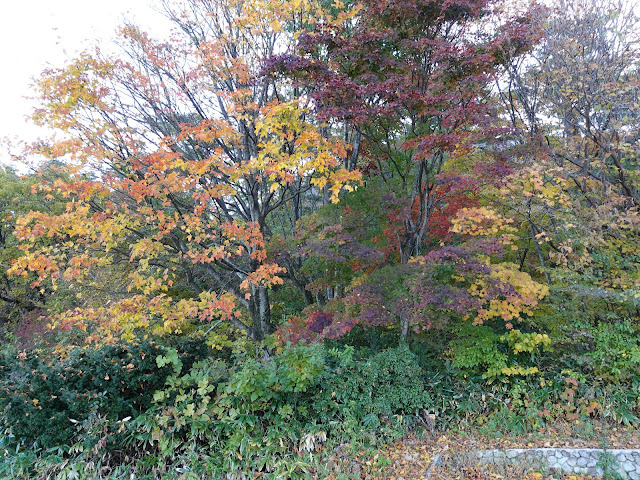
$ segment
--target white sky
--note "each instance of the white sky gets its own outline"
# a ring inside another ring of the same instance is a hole
[[[127,18],[153,32],[153,28],[167,28],[162,18],[151,6],[152,0],[1,0],[0,27],[0,142],[6,138],[13,142],[17,139],[35,140],[39,135],[38,128],[28,124],[25,118],[33,107],[33,102],[23,98],[32,95],[30,86],[42,70],[48,67],[62,66],[66,60],[97,42],[105,46],[112,41],[116,27]],[[0,143],[0,163],[10,163],[6,147]]]

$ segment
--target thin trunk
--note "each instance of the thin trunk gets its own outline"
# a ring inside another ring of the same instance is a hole
[[[362,134],[360,128],[356,126],[356,131],[354,139],[353,147],[353,151],[349,160],[349,164],[347,166],[348,170],[353,171],[356,167],[359,154],[360,147]]]
[[[401,318],[402,323],[401,326],[401,333],[400,342],[403,343],[407,343],[408,336],[409,330],[409,320],[407,317],[403,316]]]

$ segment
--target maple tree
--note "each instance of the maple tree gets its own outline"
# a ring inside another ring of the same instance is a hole
[[[517,267],[507,262],[493,268],[489,260],[475,258],[483,248],[495,255],[501,247],[488,238],[481,247],[441,248],[458,234],[451,223],[458,213],[479,204],[477,196],[483,183],[498,183],[512,171],[499,156],[482,154],[483,149],[491,151],[489,137],[500,132],[487,121],[491,105],[488,95],[488,84],[506,59],[517,57],[532,47],[538,37],[537,6],[509,17],[497,2],[406,2],[394,3],[370,1],[362,4],[300,36],[296,54],[284,53],[273,58],[268,70],[274,78],[293,77],[294,85],[309,88],[318,116],[332,123],[350,145],[344,167],[363,170],[370,208],[350,202],[361,193],[344,198],[350,211],[319,232],[320,240],[306,244],[321,271],[320,280],[337,301],[337,311],[312,311],[305,320],[295,318],[280,330],[288,338],[339,337],[357,325],[399,325],[400,338],[406,340],[412,327],[419,331],[446,324],[445,316],[471,314],[481,322],[482,312],[492,311],[487,317],[507,315],[513,304],[528,302],[518,293],[500,303],[506,290],[497,286],[483,301],[469,290],[474,280],[508,284],[506,271],[512,272],[514,285],[533,281],[516,278]],[[457,287],[449,283],[451,278],[436,273],[451,268],[462,280],[465,267],[467,276]],[[354,230],[354,218],[360,220],[367,217],[376,227]],[[357,247],[358,252],[345,260],[341,255]],[[321,244],[334,241],[337,252]],[[486,311],[482,308],[484,300],[493,305]],[[364,252],[372,253],[367,261]]]
[[[398,329],[400,342],[408,342],[410,337],[433,330],[446,330],[457,324],[480,326],[496,331],[495,337],[507,341],[515,354],[551,343],[548,335],[533,331],[527,323],[534,316],[537,305],[549,294],[549,288],[538,282],[505,257],[519,248],[515,243],[519,238],[513,221],[486,207],[460,209],[451,222],[450,234],[458,237],[458,244],[434,248],[425,255],[415,257],[407,264],[388,265],[365,272],[358,272],[342,297],[329,303],[321,309],[313,308],[305,318],[294,318],[280,327],[277,334],[288,341],[317,341],[326,338],[340,338],[358,325],[366,328],[377,327],[389,327]],[[509,366],[506,357],[490,367],[490,375],[520,375],[537,372],[537,369],[525,369]],[[341,246],[346,251],[351,250],[347,242]],[[527,331],[521,331],[519,323],[524,324]],[[334,257],[340,253],[326,254]]]
[[[452,163],[472,151],[472,146],[487,134],[486,87],[507,48],[515,55],[526,51],[535,39],[527,11],[517,18],[505,17],[497,24],[490,22],[505,15],[498,4],[488,1],[438,2],[409,0],[391,3],[371,0],[355,7],[344,17],[320,23],[314,30],[300,36],[297,55],[281,54],[274,59],[270,71],[294,76],[301,84],[310,86],[319,117],[335,121],[350,146],[345,166],[353,170],[362,156],[365,167],[398,198],[398,209],[390,214],[390,232],[402,264],[422,252],[433,212],[447,210],[447,187],[441,188],[440,173],[451,170]]]
[[[38,312],[42,312],[45,307],[54,303],[69,304],[70,297],[64,291],[54,296],[49,284],[43,285],[38,289],[29,288],[29,284],[35,277],[23,279],[8,274],[7,271],[15,260],[20,257],[19,243],[14,234],[16,223],[19,217],[31,211],[47,212],[53,214],[57,214],[64,210],[64,202],[59,196],[46,198],[42,195],[32,192],[33,185],[45,178],[55,179],[58,175],[53,164],[44,164],[33,175],[21,176],[10,167],[0,167],[0,323],[16,321],[21,317],[31,314],[37,316]]]
[[[176,27],[168,41],[156,41],[133,25],[123,26],[119,38],[127,58],[85,53],[64,68],[47,70],[39,82],[42,104],[35,117],[38,122],[64,132],[56,141],[34,147],[33,153],[65,160],[71,178],[38,185],[41,192],[63,195],[68,201],[62,214],[31,212],[19,220],[16,231],[24,254],[10,270],[22,276],[35,272],[34,288],[49,278],[54,285],[71,278],[89,281],[92,270],[126,264],[125,288],[130,294],[101,306],[64,313],[58,319],[62,326],[97,324],[103,341],[111,335],[132,335],[136,330],[177,331],[190,319],[226,321],[260,341],[271,330],[269,288],[281,282],[286,269],[267,257],[265,242],[271,234],[270,215],[288,208],[296,218],[315,201],[337,201],[340,191],[358,179],[359,174],[340,167],[344,149],[340,141],[327,137],[310,120],[308,102],[285,84],[258,77],[262,59],[276,52],[303,22],[312,22],[320,7],[312,2],[291,1],[262,3],[235,0],[216,2],[193,0],[180,4],[162,3]],[[45,247],[39,240],[52,239]]]
[[[6,323],[11,316],[11,311],[15,309],[32,309],[37,308],[37,300],[28,295],[24,285],[17,285],[15,279],[9,277],[6,273],[12,259],[19,255],[12,234],[15,224],[15,217],[19,210],[16,200],[21,199],[23,203],[32,203],[27,198],[30,188],[29,181],[22,181],[16,173],[9,169],[1,168],[0,173],[0,229],[0,264],[3,268],[0,274],[0,300],[2,304],[0,322]],[[27,206],[26,211],[32,210],[34,204]]]

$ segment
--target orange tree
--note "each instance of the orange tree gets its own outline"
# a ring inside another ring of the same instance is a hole
[[[52,165],[44,165],[39,171],[32,175],[21,176],[15,171],[8,167],[0,167],[0,326],[17,321],[21,318],[37,315],[45,306],[47,302],[53,301],[64,304],[66,299],[63,292],[58,292],[57,299],[51,296],[51,291],[46,284],[37,290],[29,289],[29,283],[35,278],[17,278],[9,275],[5,272],[11,265],[12,261],[21,255],[13,232],[15,228],[16,218],[23,214],[34,210],[52,213],[60,213],[64,207],[63,201],[59,198],[46,198],[31,191],[34,184],[43,178],[51,178],[55,176]]]
[[[271,331],[269,288],[280,283],[287,270],[266,256],[265,242],[271,234],[270,218],[285,210],[295,217],[323,202],[336,201],[341,190],[357,180],[358,174],[342,168],[343,147],[312,122],[305,98],[288,84],[259,77],[262,59],[284,49],[298,30],[320,15],[320,7],[307,0],[267,2],[189,0],[161,3],[175,27],[167,41],[156,41],[133,25],[123,26],[119,35],[123,56],[85,53],[65,67],[46,71],[38,83],[42,107],[35,113],[36,122],[58,130],[57,139],[34,146],[31,153],[64,160],[68,179],[38,185],[46,193],[62,195],[68,200],[63,214],[32,212],[19,219],[16,231],[23,253],[10,272],[24,276],[36,273],[35,288],[49,280],[55,286],[62,282],[81,281],[88,288],[101,286],[94,272],[117,269],[123,277],[122,294],[91,308],[76,309],[58,316],[56,323],[66,328],[81,326],[103,341],[140,332],[180,331],[189,320],[228,322],[258,341]]]

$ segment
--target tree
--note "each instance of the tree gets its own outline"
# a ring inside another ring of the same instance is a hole
[[[556,273],[561,281],[568,282],[567,268],[586,274],[582,281],[633,289],[638,274],[635,267],[636,249],[638,231],[635,226],[640,197],[638,193],[638,146],[640,113],[637,94],[640,53],[638,49],[638,20],[632,4],[614,0],[591,2],[567,0],[558,3],[550,10],[548,19],[538,19],[542,34],[541,44],[529,55],[508,62],[498,88],[508,121],[520,134],[511,137],[518,146],[510,151],[520,164],[495,198],[507,208],[512,216],[525,224],[542,268],[559,261]]]
[[[0,335],[15,342],[20,345],[28,347],[49,336],[44,323],[41,319],[54,312],[73,307],[78,304],[77,285],[66,284],[54,292],[50,281],[44,281],[35,289],[33,283],[38,277],[32,274],[19,278],[8,273],[13,264],[21,255],[18,239],[14,233],[16,223],[20,217],[32,211],[55,215],[64,211],[65,202],[60,195],[45,195],[37,191],[37,184],[42,181],[52,181],[60,176],[55,163],[46,163],[30,174],[20,175],[9,167],[0,167],[0,327],[4,327]],[[42,238],[41,245],[50,244],[49,238]],[[95,295],[87,295],[84,297],[97,299]]]
[[[511,61],[499,86],[500,94],[513,127],[529,133],[544,149],[583,195],[583,201],[593,208],[609,200],[611,193],[622,196],[630,206],[638,206],[637,168],[638,108],[637,100],[639,56],[638,45],[638,18],[634,13],[633,5],[614,0],[603,0],[596,2],[584,2],[580,0],[565,0],[552,9],[550,19],[542,25],[544,18],[538,19],[543,32],[543,40],[531,56]]]
[[[29,211],[38,208],[41,199],[31,193],[31,187],[34,182],[34,178],[22,178],[12,169],[0,167],[0,323],[4,324],[11,319],[15,319],[21,314],[42,307],[41,293],[28,289],[28,282],[8,276],[6,270],[10,268],[12,260],[19,256],[16,240],[13,235],[16,217]]]
[[[639,206],[640,200],[636,175],[638,156],[637,142],[640,117],[637,92],[640,85],[638,78],[640,55],[638,48],[638,19],[633,12],[633,7],[620,1],[607,1],[597,2],[566,1],[561,4],[557,15],[547,27],[546,40],[541,52],[541,71],[544,81],[544,99],[557,129],[553,134],[559,141],[550,140],[552,156],[580,190],[592,208],[610,199],[609,191],[623,197],[630,206]]]
[[[325,136],[311,121],[306,100],[288,85],[258,77],[263,59],[285,46],[299,26],[312,21],[320,8],[312,2],[300,1],[263,2],[190,0],[176,5],[167,0],[161,4],[177,28],[169,40],[159,43],[131,24],[121,28],[120,37],[126,59],[85,53],[65,68],[46,71],[38,84],[43,104],[35,116],[38,122],[63,131],[63,137],[33,152],[66,161],[71,178],[39,186],[44,192],[60,192],[68,201],[64,214],[30,213],[19,220],[17,231],[24,254],[10,270],[18,274],[37,273],[36,287],[49,278],[55,284],[59,278],[85,278],[94,266],[126,265],[128,296],[101,307],[68,312],[59,318],[63,325],[98,323],[101,340],[115,333],[132,335],[137,329],[178,330],[190,319],[226,321],[258,341],[271,331],[269,288],[281,282],[286,269],[268,257],[264,244],[273,233],[269,218],[288,208],[298,217],[320,199],[337,201],[339,193],[359,176],[340,167],[344,149],[340,141]],[[53,244],[42,246],[42,238],[51,239]],[[87,170],[94,175],[93,181],[86,178]]]
[[[440,174],[451,169],[456,160],[468,154],[487,132],[487,84],[501,62],[507,45],[516,55],[526,51],[534,40],[528,15],[506,19],[487,29],[490,18],[497,19],[501,13],[494,2],[482,1],[445,2],[418,0],[395,2],[368,0],[344,16],[319,24],[314,30],[300,36],[297,55],[281,54],[272,62],[271,71],[274,75],[283,73],[298,79],[299,84],[313,86],[312,94],[319,117],[341,125],[346,140],[351,143],[345,167],[356,169],[360,156],[366,157],[363,162],[398,200],[398,207],[392,215],[389,229],[402,264],[424,252],[429,223],[436,210],[446,211],[448,195],[444,195]]]

